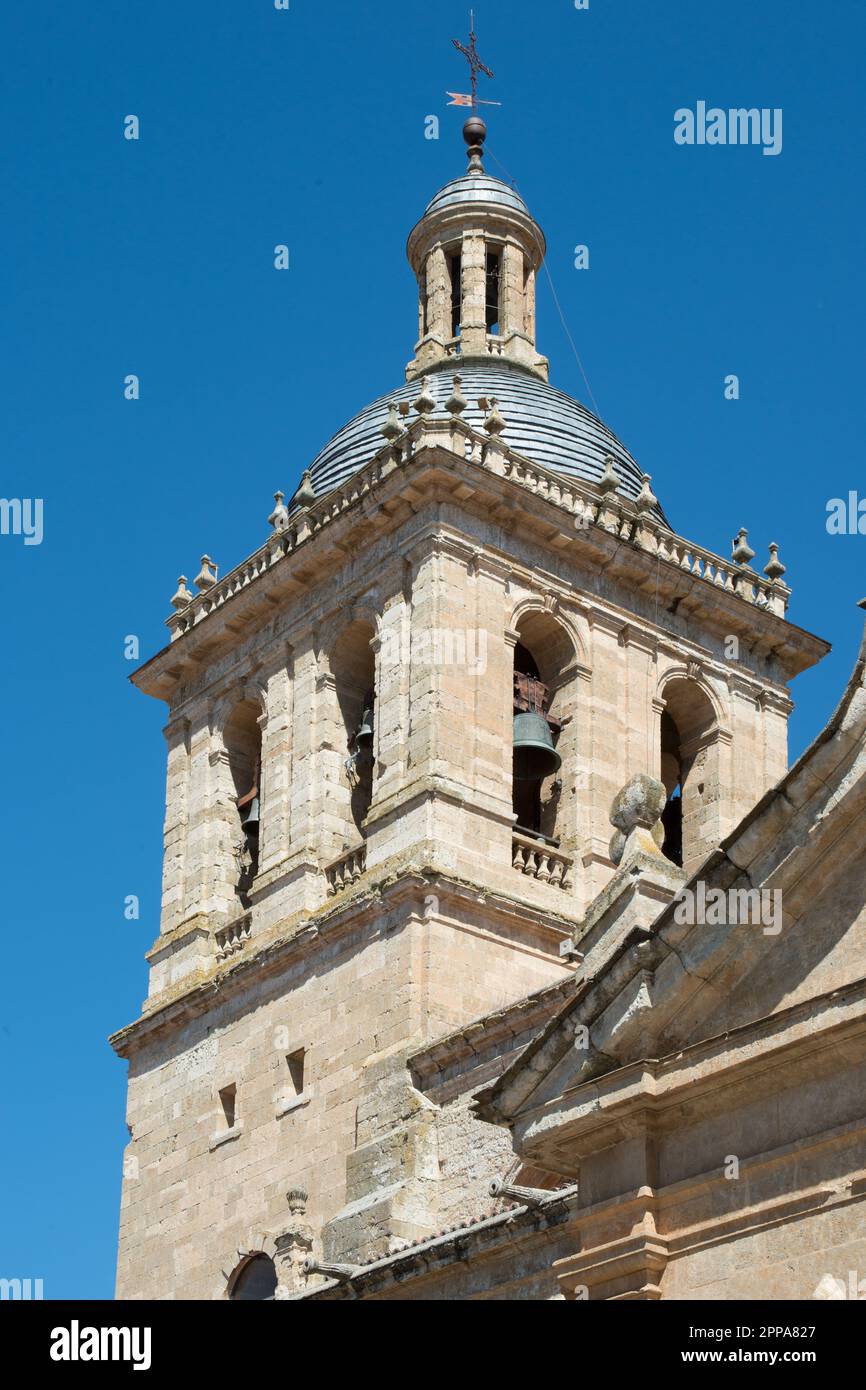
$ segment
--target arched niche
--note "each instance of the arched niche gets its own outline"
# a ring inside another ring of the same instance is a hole
[[[257,1252],[245,1259],[234,1271],[229,1281],[228,1296],[229,1301],[264,1301],[273,1298],[277,1290],[278,1278],[274,1261],[265,1253]]]
[[[514,625],[514,657],[515,691],[519,689],[517,677],[523,675],[539,680],[545,689],[544,708],[553,745],[562,760],[560,769],[536,782],[513,781],[513,805],[518,829],[573,849],[574,827],[569,822],[565,808],[575,791],[577,768],[577,715],[579,666],[575,641],[566,626],[547,609],[527,608],[516,615]]]
[[[334,717],[336,728],[335,743],[342,757],[342,774],[339,780],[338,802],[345,825],[344,842],[348,847],[364,838],[364,825],[372,797],[375,762],[376,666],[373,645],[376,635],[374,622],[365,615],[353,619],[335,638],[328,657],[335,699]]]
[[[232,844],[236,851],[236,891],[244,906],[249,907],[248,895],[258,871],[259,853],[259,827],[257,823],[261,816],[262,749],[261,706],[257,701],[246,697],[236,702],[230,709],[222,729],[222,741],[231,781],[230,797],[232,804],[230,832]]]
[[[699,681],[689,676],[675,675],[664,684],[660,731],[661,750],[660,773],[668,798],[663,818],[665,833],[663,853],[690,874],[694,872],[722,837],[720,796],[721,784],[721,727],[717,709],[709,694]]]

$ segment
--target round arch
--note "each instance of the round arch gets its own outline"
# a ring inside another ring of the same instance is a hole
[[[359,623],[365,623],[372,631],[374,639],[381,637],[382,615],[379,605],[375,602],[363,601],[351,604],[324,621],[318,629],[316,636],[316,649],[320,661],[330,662],[330,655],[339,642],[346,630]]]
[[[262,1252],[251,1255],[233,1274],[226,1294],[230,1301],[264,1301],[274,1298],[279,1283],[275,1265],[272,1259]]]
[[[666,701],[668,688],[674,681],[698,689],[709,703],[712,709],[715,723],[722,730],[726,725],[728,710],[719,693],[703,672],[683,664],[676,664],[667,668],[658,680],[657,695],[660,700]]]
[[[571,851],[577,844],[581,794],[579,790],[579,686],[587,671],[582,640],[572,624],[556,605],[530,595],[514,607],[508,639],[514,648],[514,727],[518,737],[525,736],[526,718],[517,714],[531,708],[534,700],[543,700],[535,709],[543,713],[547,728],[538,720],[538,733],[531,735],[554,748],[561,764],[537,781],[520,780],[515,776],[512,782],[512,801],[516,830]]]
[[[590,659],[585,639],[571,615],[566,613],[556,604],[547,603],[541,596],[530,595],[516,605],[511,616],[510,628],[513,633],[525,630],[527,624],[536,626],[536,617],[558,626],[566,636],[572,648],[571,661],[579,666],[587,674],[590,669]]]
[[[260,1229],[249,1231],[249,1245],[234,1247],[227,1251],[225,1258],[220,1261],[219,1269],[220,1273],[219,1282],[212,1292],[214,1298],[228,1301],[245,1266],[252,1260],[262,1257],[276,1267],[276,1243],[274,1235]]]
[[[226,726],[238,705],[245,703],[258,705],[260,727],[264,726],[268,714],[267,691],[259,681],[247,680],[234,687],[219,698],[213,706],[210,721],[212,733],[223,738]]]
[[[662,817],[665,833],[663,852],[689,874],[693,873],[722,838],[721,814],[723,777],[722,750],[729,738],[723,725],[724,712],[717,694],[699,672],[686,666],[670,668],[659,681],[659,713],[658,738],[661,778],[667,794],[667,803]]]

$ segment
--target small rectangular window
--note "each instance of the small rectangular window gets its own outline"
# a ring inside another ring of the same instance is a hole
[[[287,1056],[286,1060],[289,1078],[287,1092],[290,1097],[298,1097],[304,1092],[305,1066],[305,1052],[303,1048]]]
[[[497,251],[488,251],[486,258],[486,271],[485,288],[487,333],[498,334],[500,330],[500,295],[501,273],[501,254]]]
[[[462,257],[460,253],[455,253],[449,257],[451,281],[452,325],[452,337],[457,337],[461,334],[462,311]]]
[[[219,1095],[224,1117],[226,1129],[230,1130],[234,1129],[236,1122],[236,1098],[237,1086],[233,1084],[220,1090]]]

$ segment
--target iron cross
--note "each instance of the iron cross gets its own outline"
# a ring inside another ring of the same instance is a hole
[[[478,105],[477,91],[478,83],[478,74],[483,73],[492,79],[495,75],[479,58],[476,46],[476,35],[474,29],[474,11],[470,11],[470,42],[468,47],[456,39],[452,40],[453,45],[465,56],[470,66],[471,88],[471,104],[474,111]],[[485,103],[481,104],[497,104],[495,103]]]

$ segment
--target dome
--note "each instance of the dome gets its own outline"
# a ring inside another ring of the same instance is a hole
[[[474,429],[480,429],[485,413],[477,406],[477,398],[495,396],[506,423],[503,442],[539,465],[566,477],[573,477],[595,485],[601,480],[607,455],[613,455],[623,495],[634,501],[642,488],[642,472],[624,445],[598,418],[576,400],[545,382],[537,374],[505,361],[454,361],[428,373],[429,388],[440,414],[452,392],[452,376],[459,371],[467,407],[463,417]],[[386,444],[381,432],[390,402],[415,401],[421,392],[420,380],[405,383],[371,403],[339,430],[317,456],[310,469],[312,483],[318,497],[339,486],[362,467]]]
[[[464,204],[480,203],[501,205],[530,217],[529,211],[523,200],[512,187],[498,179],[483,172],[469,172],[447,183],[434,197],[425,210],[425,217],[446,208]]]

